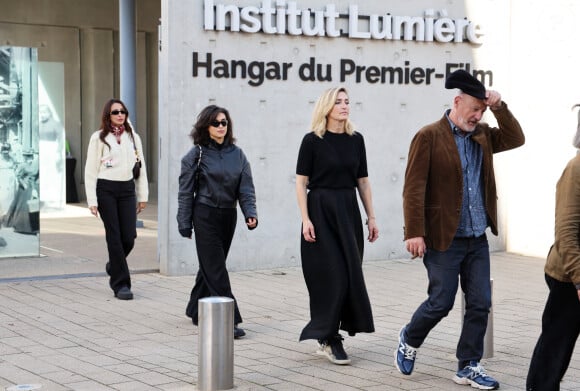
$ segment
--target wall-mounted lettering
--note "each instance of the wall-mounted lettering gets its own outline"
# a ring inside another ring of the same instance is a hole
[[[240,7],[234,4],[216,3],[216,0],[204,0],[204,29],[210,31],[222,31],[300,36],[343,37],[356,39],[395,40],[428,42],[455,43],[467,42],[473,44],[481,44],[484,33],[481,26],[470,21],[464,17],[451,18],[445,9],[437,11],[432,9],[424,10],[421,16],[397,16],[387,12],[380,14],[360,15],[358,5],[349,5],[346,15],[339,13],[335,4],[329,3],[321,9],[315,10],[309,7],[299,8],[296,1],[276,0],[262,0],[260,6],[250,6]]]
[[[201,54],[193,51],[192,62],[192,74],[194,78],[201,77],[221,79],[247,79],[250,86],[257,87],[268,81],[287,81],[293,76],[304,82],[332,82],[336,79],[340,82],[397,85],[431,85],[436,79],[445,80],[448,75],[458,69],[463,69],[472,74],[484,84],[491,87],[493,83],[493,73],[489,70],[472,69],[471,63],[445,63],[442,71],[435,66],[417,66],[406,60],[402,66],[367,64],[357,63],[354,59],[344,58],[340,59],[336,65],[317,62],[316,57],[310,57],[307,61],[296,65],[290,62],[266,61],[255,61],[240,59],[231,59],[215,58],[212,53]],[[338,74],[333,72],[338,68]],[[296,69],[296,74],[291,73]]]

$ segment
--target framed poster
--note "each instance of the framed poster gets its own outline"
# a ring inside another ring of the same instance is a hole
[[[39,181],[39,135],[37,53],[36,48],[10,47],[0,46],[0,224],[0,258],[34,256],[40,256],[39,232],[40,228],[39,218],[40,206]]]

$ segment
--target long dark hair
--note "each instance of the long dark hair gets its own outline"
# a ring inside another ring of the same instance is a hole
[[[218,114],[222,113],[225,115],[228,122],[227,131],[224,139],[224,143],[233,144],[237,141],[236,140],[233,135],[233,123],[227,109],[214,105],[209,105],[202,110],[199,114],[196,122],[190,134],[190,135],[195,145],[207,145],[211,138],[209,132],[209,126],[211,122],[216,120]]]
[[[128,110],[126,106],[121,100],[113,98],[106,102],[103,108],[101,119],[101,123],[100,127],[101,131],[99,135],[100,140],[110,148],[110,146],[105,140],[106,136],[113,131],[113,130],[110,118],[110,114],[112,105],[116,103],[121,104],[126,113],[124,125],[125,129],[133,139],[133,131],[129,121],[129,114]]]

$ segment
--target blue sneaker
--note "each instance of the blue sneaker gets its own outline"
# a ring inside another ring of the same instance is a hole
[[[397,350],[396,349],[394,353],[395,361],[395,365],[401,374],[409,375],[413,372],[417,349],[412,347],[406,343],[405,332],[407,326],[403,326],[399,334],[399,342]]]
[[[492,377],[487,375],[483,367],[477,361],[471,361],[469,365],[457,372],[453,379],[454,382],[461,385],[471,385],[471,387],[483,390],[494,390],[499,388],[499,382]]]

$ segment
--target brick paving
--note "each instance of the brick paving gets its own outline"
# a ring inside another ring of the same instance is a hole
[[[134,301],[119,301],[113,297],[103,273],[54,274],[21,279],[10,268],[17,269],[13,260],[0,260],[0,265],[10,278],[0,278],[0,391],[16,386],[39,386],[42,391],[76,390],[195,390],[197,381],[198,343],[197,330],[183,314],[193,280],[193,276],[167,277],[154,272],[133,273]],[[393,356],[399,330],[426,295],[426,275],[421,261],[400,260],[364,262],[364,271],[374,313],[376,333],[345,337],[344,345],[352,360],[350,366],[338,366],[315,354],[316,341],[298,342],[298,336],[308,317],[308,298],[300,267],[230,273],[230,277],[244,320],[247,336],[234,342],[234,390],[367,390],[468,390],[450,381],[456,368],[455,349],[461,325],[461,298],[457,298],[455,308],[431,333],[418,353],[415,371],[411,376],[402,376],[393,366]],[[523,390],[531,353],[540,330],[540,319],[547,292],[543,277],[543,260],[504,253],[494,253],[492,257],[493,297],[493,356],[482,361],[488,372],[500,381],[502,390]],[[561,390],[580,390],[580,359],[576,353],[562,384]],[[46,258],[22,261],[28,273],[33,262],[46,262]],[[62,256],[59,262],[68,267],[73,256]]]
[[[184,315],[184,308],[194,277],[167,277],[153,272],[133,275],[135,300],[119,301],[112,296],[104,276],[8,281],[0,284],[0,388],[5,389],[15,385],[41,385],[41,390],[194,390],[197,377],[197,330]],[[410,377],[400,375],[392,365],[399,327],[407,321],[416,307],[425,297],[426,279],[422,263],[406,260],[365,262],[364,268],[376,324],[376,333],[345,337],[345,347],[352,360],[351,366],[337,366],[314,354],[315,341],[298,342],[298,336],[308,317],[307,293],[300,268],[289,268],[231,273],[231,279],[245,322],[246,338],[234,341],[234,385],[237,390],[456,390],[467,389],[451,382],[456,363],[454,354],[461,323],[459,297],[453,311],[432,332],[419,352],[415,371]],[[492,273],[494,280],[494,355],[483,362],[487,370],[500,381],[502,390],[522,390],[532,349],[539,332],[540,317],[547,291],[542,280],[542,260],[503,253],[493,254]],[[561,390],[580,390],[580,362],[575,354]]]

